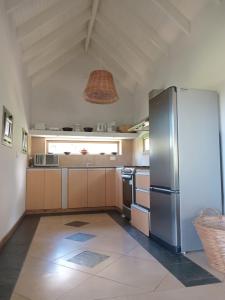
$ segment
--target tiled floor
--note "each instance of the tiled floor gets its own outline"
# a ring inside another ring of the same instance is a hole
[[[206,269],[222,281],[214,284],[187,287],[169,271],[170,264],[165,264],[165,259],[169,254],[160,248],[155,250],[154,245],[144,244],[144,238],[136,232],[134,239],[135,231],[128,232],[129,225],[121,226],[108,214],[102,213],[100,214],[87,214],[41,217],[40,221],[13,293],[11,300],[46,300],[70,300],[92,300],[96,299],[139,300],[149,299],[154,300],[166,299],[171,300],[201,299],[208,300],[214,299],[219,300],[225,299],[225,289],[224,276],[209,267],[203,253],[190,253],[187,258],[182,258],[186,267],[196,266],[197,271],[202,270],[198,265]],[[171,253],[171,265],[180,265],[180,261],[176,260]],[[161,254],[162,260],[159,264],[157,253]],[[72,236],[79,238],[67,239]],[[65,225],[73,222],[72,226]],[[192,263],[189,258],[198,264]]]

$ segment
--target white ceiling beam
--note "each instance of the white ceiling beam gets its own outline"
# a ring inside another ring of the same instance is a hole
[[[85,51],[87,54],[88,49],[92,34],[96,18],[100,2],[100,0],[93,0],[92,5],[91,17],[89,23],[88,27],[87,36],[85,43]]]
[[[114,13],[119,17],[117,18],[123,20],[123,18],[129,27],[130,22],[131,19],[140,32],[141,37],[145,36],[145,40],[147,41],[163,54],[168,55],[168,45],[161,37],[155,29],[145,22],[139,17],[136,15],[135,11],[133,11],[129,5],[125,5],[125,1],[120,1],[119,3],[120,7],[116,7],[113,2],[107,2],[107,5],[110,10],[110,11],[114,11]],[[119,11],[121,7],[124,12],[123,14]],[[131,30],[131,34],[132,36],[132,32]],[[124,26],[126,26],[125,23]]]
[[[81,10],[87,8],[87,1],[81,0],[62,0],[64,1],[59,1],[55,4],[28,20],[24,23],[17,27],[17,35],[20,41],[22,41],[31,35],[35,33],[39,34],[41,37],[49,33],[49,26],[50,28],[52,32],[52,28],[57,28],[63,24],[69,19],[73,17],[77,14],[76,12]],[[44,32],[47,31],[47,33]]]
[[[119,28],[117,24],[111,21],[106,17],[102,15],[104,14],[99,14],[96,18],[97,22],[99,22],[104,29],[108,31],[111,31],[116,37],[120,39],[121,43],[124,44],[134,52],[138,56],[144,61],[149,61],[149,63],[152,63],[153,62],[153,58],[149,50],[147,53],[144,52],[142,48],[138,46],[138,44],[133,42],[133,41],[123,30],[123,28]]]
[[[67,40],[62,46],[62,47],[54,49],[53,47],[52,50],[45,54],[36,58],[36,59],[30,62],[27,66],[27,70],[28,76],[32,76],[33,75],[41,69],[53,61],[66,53],[75,47],[79,44],[84,40],[86,35],[85,32],[81,32],[76,38],[76,40],[73,40],[69,42]]]
[[[46,48],[47,50],[51,45],[56,43],[58,40],[62,40],[66,37],[70,36],[73,38],[76,34],[80,32],[83,27],[84,27],[90,16],[90,12],[86,10],[86,11],[77,17],[66,23],[61,27],[60,27],[56,30],[38,41],[25,51],[23,53],[23,61],[27,63],[28,62],[40,55],[46,52]]]
[[[82,53],[83,52],[81,46],[79,46],[76,48],[71,49],[71,50],[53,61],[40,70],[31,77],[32,88],[37,86],[47,79],[49,78],[57,72],[62,68],[68,63],[72,60],[79,57]]]
[[[24,5],[30,1],[28,0],[6,0],[5,3],[6,12],[9,14],[9,13],[13,13],[16,10]]]
[[[190,34],[191,30],[191,26],[190,22],[174,5],[168,0],[152,0],[155,4],[157,6],[176,24],[185,34]]]
[[[131,77],[130,79],[129,74],[125,73],[124,70],[118,70],[114,61],[110,58],[106,52],[104,54],[100,48],[93,47],[93,43],[92,45],[88,55],[90,55],[100,64],[100,68],[106,69],[107,70],[111,72],[115,78],[119,83],[122,86],[126,89],[132,94],[133,94],[136,85],[136,81],[131,80]]]
[[[93,33],[92,39],[97,43],[100,48],[104,49],[104,51],[108,53],[115,61],[116,63],[120,65],[123,70],[127,73],[138,83],[143,86],[143,81],[139,74],[130,66],[128,65],[120,55],[116,54],[116,50],[114,49],[113,49],[112,45],[111,45],[102,38],[102,37],[95,33]]]
[[[136,69],[141,68],[141,72],[147,68],[149,69],[153,69],[153,63],[152,59],[150,59],[141,51],[137,48],[135,44],[133,44],[130,40],[126,38],[121,31],[117,31],[114,26],[106,21],[108,20],[101,16],[97,17],[96,31],[99,32],[103,31],[105,34],[106,38],[113,42],[114,45],[120,47],[122,52],[125,53],[127,57],[132,60],[136,67],[138,68]]]

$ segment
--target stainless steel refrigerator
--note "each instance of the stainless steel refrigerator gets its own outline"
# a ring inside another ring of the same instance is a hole
[[[219,117],[218,96],[216,92],[200,90],[184,89],[176,87],[170,87],[153,98],[149,100],[150,146],[150,176],[151,180],[150,193],[151,213],[150,218],[151,236],[177,252],[184,252],[196,250],[200,250],[202,246],[193,225],[193,221],[199,214],[202,209],[209,207],[216,208],[221,212],[222,208],[221,183],[220,147],[219,128]]]

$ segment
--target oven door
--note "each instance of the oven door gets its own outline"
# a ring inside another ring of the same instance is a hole
[[[123,185],[123,213],[129,220],[131,216],[131,205],[133,201],[133,176],[131,175],[124,175],[126,174],[122,175]]]

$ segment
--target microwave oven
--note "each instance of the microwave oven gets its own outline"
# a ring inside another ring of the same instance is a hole
[[[54,154],[35,154],[34,157],[34,166],[39,167],[41,166],[52,167],[50,166],[55,167],[59,166],[59,156]]]

